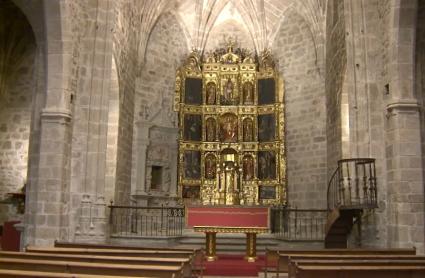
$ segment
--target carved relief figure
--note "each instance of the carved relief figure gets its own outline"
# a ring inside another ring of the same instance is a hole
[[[205,161],[205,178],[208,179],[214,179],[216,176],[216,157],[212,154],[210,154],[206,156]]]
[[[216,122],[214,118],[208,118],[206,122],[206,141],[215,141],[216,135]]]
[[[234,96],[233,97],[234,86],[230,78],[229,77],[226,83],[224,88],[223,95],[224,99],[223,104],[232,104]]]
[[[206,97],[208,106],[209,105],[214,105],[216,102],[216,86],[214,82],[209,82],[207,85],[206,92]]]
[[[243,86],[243,103],[246,104],[253,104],[253,86],[251,82],[245,82]]]
[[[250,142],[254,140],[253,135],[253,123],[252,119],[248,118],[245,118],[243,122],[243,140],[246,142]]]
[[[246,155],[243,159],[243,179],[245,180],[249,180],[253,179],[254,175],[254,161],[252,156],[248,155]]]
[[[220,124],[220,138],[222,142],[236,142],[237,138],[237,116],[233,114],[226,114],[221,117]]]

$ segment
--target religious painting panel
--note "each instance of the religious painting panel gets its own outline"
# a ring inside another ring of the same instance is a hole
[[[183,185],[182,188],[182,197],[186,199],[199,199],[200,197],[200,186],[187,185]]]
[[[253,82],[248,81],[244,83],[242,89],[243,100],[243,104],[248,105],[252,105],[254,102],[254,87],[252,83]]]
[[[261,185],[257,188],[259,188],[259,195],[258,193],[259,199],[264,199],[262,200],[269,199],[275,199],[276,197],[276,187],[274,186]]]
[[[252,180],[254,177],[254,159],[252,155],[245,155],[242,160],[243,180],[248,181],[248,180]]]
[[[274,104],[276,100],[275,99],[275,91],[276,87],[274,78],[269,78],[265,79],[258,79],[258,104],[261,105]]]
[[[276,126],[275,115],[273,114],[265,114],[261,115],[258,115],[258,138],[259,142],[270,142],[275,140],[275,132]]]
[[[238,117],[234,114],[230,113],[226,113],[220,117],[220,141],[223,142],[237,142],[238,134]]]
[[[206,86],[206,104],[209,105],[215,105],[216,103],[217,87],[215,83],[213,82],[208,82]]]
[[[227,77],[229,78],[225,78],[221,79],[222,81],[222,93],[220,99],[220,103],[223,105],[236,105],[238,102],[238,97],[237,82],[235,78]]]
[[[276,179],[276,153],[273,151],[259,151],[258,154],[258,178],[261,180],[272,180]]]
[[[185,82],[185,104],[194,105],[201,105],[202,103],[202,79],[198,78],[194,78],[186,77]]]
[[[211,153],[205,156],[205,178],[210,180],[216,178],[216,168],[217,160],[215,155]]]
[[[245,118],[243,121],[243,141],[247,142],[251,142],[254,141],[254,127],[253,120],[250,118]]]
[[[195,151],[191,150],[189,151],[185,151],[184,154],[184,178],[189,179],[200,179],[201,177],[201,155],[200,151]]]
[[[184,117],[184,140],[191,141],[201,141],[202,129],[202,116],[198,114],[185,114]]]
[[[206,134],[205,139],[206,137],[206,141],[211,142],[215,141],[216,137],[216,132],[217,128],[216,121],[213,117],[209,117],[206,121],[206,131],[205,129]]]

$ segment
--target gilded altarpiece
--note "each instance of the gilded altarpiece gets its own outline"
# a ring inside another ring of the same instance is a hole
[[[284,137],[285,132],[283,80],[275,69],[270,53],[266,51],[258,57],[253,57],[245,50],[235,49],[231,45],[225,50],[221,49],[202,57],[195,51],[188,57],[184,65],[177,71],[174,109],[179,113],[179,137],[178,186],[180,195],[186,203],[233,205],[286,204],[286,167]]]

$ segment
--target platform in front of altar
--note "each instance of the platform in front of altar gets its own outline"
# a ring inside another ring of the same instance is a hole
[[[216,233],[246,233],[246,254],[245,258],[250,262],[254,262],[257,258],[256,253],[256,235],[259,233],[267,233],[269,229],[269,207],[251,206],[188,206],[186,209],[186,222],[188,227],[192,227],[196,231],[205,233],[206,237],[206,256],[208,261],[213,261],[217,259],[216,252]]]
[[[226,232],[225,229],[228,228],[231,233],[232,229],[236,232],[241,232],[234,229],[243,228],[251,229],[253,230],[258,229],[259,232],[266,232],[269,228],[269,207],[257,206],[188,206],[186,209],[186,223],[189,228],[198,227],[214,227],[224,229],[220,232]]]

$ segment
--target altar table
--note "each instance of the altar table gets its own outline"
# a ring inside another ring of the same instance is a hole
[[[247,238],[246,251],[246,259],[250,262],[256,261],[256,237],[257,233],[267,233],[269,230],[269,207],[253,206],[188,206],[186,209],[186,220],[187,226],[198,232],[204,232],[206,235],[206,254],[207,260],[212,261],[216,259],[216,233],[246,233]]]

